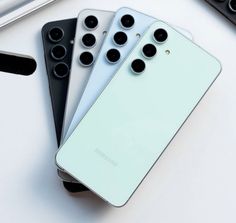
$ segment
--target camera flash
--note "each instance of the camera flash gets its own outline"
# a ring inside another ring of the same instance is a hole
[[[168,56],[170,54],[170,50],[166,50],[165,52]]]

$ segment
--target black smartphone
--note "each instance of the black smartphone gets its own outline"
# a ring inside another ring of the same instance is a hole
[[[61,137],[66,103],[71,65],[75,33],[76,29],[77,20],[76,18],[70,19],[50,22],[44,25],[42,29],[42,37],[44,50],[44,54],[47,72],[49,86],[52,106],[57,139],[58,147],[60,146]],[[81,184],[76,184],[69,182],[62,181],[66,190],[73,193],[80,192],[89,190]]]
[[[236,25],[236,0],[206,0],[206,2],[207,2],[222,14],[234,24]]]
[[[42,31],[42,36],[44,51],[45,60],[47,72],[50,91],[53,113],[58,146],[60,146],[61,136],[65,109],[67,94],[69,79],[71,64],[73,48],[73,44],[75,33],[77,19],[69,19],[65,20],[50,22],[43,26]]]

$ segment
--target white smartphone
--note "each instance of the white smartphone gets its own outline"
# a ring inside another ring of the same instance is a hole
[[[115,15],[112,23],[94,66],[87,85],[83,94],[80,101],[71,123],[66,134],[62,143],[65,142],[77,126],[86,113],[96,100],[102,91],[106,86],[113,76],[114,74],[124,61],[132,49],[137,43],[140,38],[148,27],[158,19],[129,8],[123,7],[118,10]],[[191,40],[192,37],[190,33],[180,28],[176,28],[181,32],[188,36]]]
[[[33,12],[42,7],[52,2],[57,1],[55,0],[9,0],[0,0],[0,28],[16,20],[21,18],[26,15]]]
[[[80,100],[89,79],[92,68],[101,47],[112,20],[114,16],[114,12],[108,11],[99,10],[91,9],[84,9],[78,16],[77,22],[76,33],[74,41],[74,45],[69,83],[67,97],[66,105],[63,124],[62,137],[61,136],[62,142],[66,134]]]

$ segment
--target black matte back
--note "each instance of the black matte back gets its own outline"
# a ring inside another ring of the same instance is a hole
[[[77,19],[67,19],[69,20],[64,20],[47,23],[42,29],[42,36],[44,49],[44,53],[49,84],[51,98],[54,118],[56,132],[58,145],[59,148],[60,143],[62,128],[63,124],[64,114],[66,103],[67,93],[69,81],[69,75],[65,78],[60,79],[56,77],[53,73],[53,68],[57,62],[61,62],[66,63],[71,69],[71,64],[73,49],[73,44],[75,35],[76,25]],[[60,61],[53,59],[50,53],[52,47],[58,44],[63,45],[67,49],[67,53],[65,57]],[[59,27],[63,29],[64,33],[64,38],[59,42],[55,43],[50,40],[48,36],[48,32],[54,27]],[[68,192],[74,193],[78,192],[87,191],[88,189],[84,186],[78,183],[74,184],[74,183],[63,182],[64,187],[68,190]]]
[[[236,13],[235,13],[231,11],[230,10],[228,5],[229,1],[230,0],[226,0],[222,2],[214,0],[206,0],[206,2],[207,2],[222,14],[233,23],[236,25]]]
[[[42,29],[42,35],[44,50],[45,59],[46,65],[49,84],[51,98],[54,118],[56,132],[58,145],[59,147],[60,143],[62,129],[64,114],[66,102],[68,88],[69,76],[61,79],[55,76],[53,72],[54,65],[59,62],[63,62],[67,64],[70,69],[71,65],[73,46],[73,41],[75,36],[75,32],[77,19],[67,19],[69,20],[64,20],[47,23]],[[67,53],[65,57],[61,60],[57,60],[53,59],[50,53],[52,47],[59,44],[62,45],[67,49]],[[55,43],[50,40],[48,36],[48,32],[54,27],[59,27],[63,29],[64,33],[64,38],[59,42]]]

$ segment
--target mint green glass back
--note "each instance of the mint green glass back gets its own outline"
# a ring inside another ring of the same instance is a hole
[[[68,140],[57,154],[57,165],[62,168],[105,200],[115,206],[121,206],[125,204],[183,124],[220,72],[221,67],[218,61],[165,23],[158,21],[151,26],[119,70],[111,82]],[[157,55],[152,60],[145,60],[146,66],[145,73],[136,76],[130,69],[131,62],[137,58],[142,58],[141,49],[147,43],[154,43],[157,48]],[[152,38],[154,31],[158,28],[165,28],[170,36],[165,44],[156,44]]]

